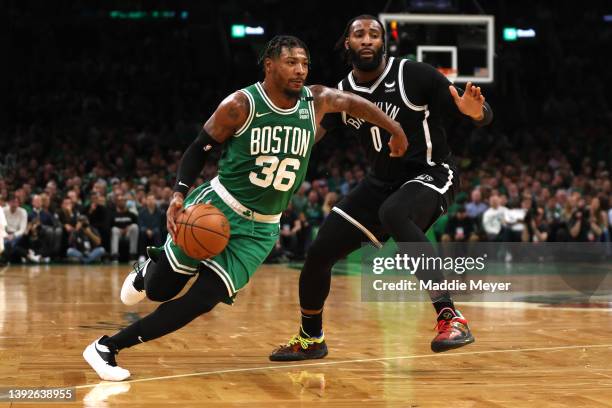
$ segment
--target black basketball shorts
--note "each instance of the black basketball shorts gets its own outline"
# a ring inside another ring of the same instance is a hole
[[[382,205],[391,195],[401,191],[405,186],[427,188],[439,193],[442,197],[440,210],[438,216],[446,212],[454,199],[459,187],[459,174],[454,165],[442,163],[434,166],[413,170],[403,182],[391,184],[381,182],[371,177],[368,177],[339,202],[332,210],[363,232],[366,237],[375,245],[380,247],[389,236],[382,225],[379,218],[379,210]],[[406,197],[407,205],[432,205],[432,203],[419,203],[409,202],[410,197]]]

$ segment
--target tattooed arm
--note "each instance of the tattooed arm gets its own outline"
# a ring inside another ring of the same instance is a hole
[[[247,98],[242,92],[236,92],[224,99],[202,128],[198,136],[187,149],[184,153],[178,166],[176,183],[172,200],[167,211],[167,228],[174,240],[176,233],[176,218],[182,208],[184,198],[204,167],[206,154],[209,150],[223,143],[234,134],[245,122],[249,115],[249,103]]]
[[[310,88],[314,96],[314,102],[317,122],[318,124],[326,113],[337,112],[346,112],[352,116],[362,119],[380,127],[390,132],[392,136],[388,144],[391,150],[390,157],[400,157],[404,155],[408,146],[408,142],[405,134],[399,123],[389,117],[375,105],[371,102],[357,95],[351,93],[345,92],[319,85],[313,85]]]

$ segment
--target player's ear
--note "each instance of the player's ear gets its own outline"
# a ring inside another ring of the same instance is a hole
[[[264,61],[264,65],[265,73],[268,74],[270,72],[271,68],[272,62],[271,58],[266,58]]]
[[[349,48],[349,42],[348,37],[347,37],[344,42],[345,51],[346,50],[350,49]]]

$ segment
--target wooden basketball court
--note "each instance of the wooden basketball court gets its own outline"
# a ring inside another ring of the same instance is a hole
[[[431,352],[428,345],[433,336],[434,316],[430,303],[361,303],[359,276],[335,276],[325,315],[325,326],[330,355],[324,360],[290,363],[271,363],[267,357],[271,350],[295,333],[299,324],[297,293],[298,271],[282,266],[263,266],[248,287],[240,294],[234,307],[222,305],[175,334],[120,352],[118,362],[133,373],[131,379],[122,383],[102,383],[80,356],[85,346],[99,336],[112,333],[152,310],[156,305],[148,300],[134,307],[125,307],[118,298],[127,265],[94,267],[64,266],[8,267],[0,270],[0,387],[76,387],[76,403],[56,403],[49,406],[124,407],[211,407],[232,406],[291,407],[316,404],[339,407],[383,406],[414,407],[612,407],[612,315],[609,303],[588,308],[558,307],[519,303],[462,304],[461,309],[469,320],[477,341],[472,345],[439,355]],[[45,407],[40,401],[31,404],[0,402],[0,407]],[[547,280],[546,276],[533,276],[534,280]]]

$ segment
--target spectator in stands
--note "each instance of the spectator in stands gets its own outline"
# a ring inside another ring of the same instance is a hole
[[[168,187],[163,187],[165,188],[161,188],[161,200],[158,201],[158,207],[162,215],[162,223],[161,236],[165,238],[167,234],[166,223],[166,213],[170,203],[173,193],[172,189]]]
[[[516,208],[520,207],[521,198],[519,189],[516,183],[510,183],[506,186],[507,190],[507,204],[506,204],[508,208]]]
[[[340,193],[340,188],[343,181],[340,174],[340,168],[336,166],[332,166],[330,170],[330,176],[327,181],[329,187],[329,191],[337,193]]]
[[[322,222],[324,217],[319,194],[313,188],[308,195],[308,201],[304,211],[307,221],[310,226],[319,226]]]
[[[606,211],[602,210],[601,201],[599,197],[593,197],[590,204],[588,212],[589,218],[590,230],[587,236],[589,242],[605,242],[609,241],[609,228]]]
[[[456,213],[451,216],[446,226],[446,230],[441,239],[444,242],[458,242],[479,241],[478,236],[476,233],[476,225],[475,220],[467,216],[467,212],[465,207],[459,207]]]
[[[106,203],[106,196],[104,193],[100,193],[100,189],[94,187],[90,196],[90,202],[86,212],[88,216],[90,224],[93,227],[98,231],[102,241],[102,245],[106,250],[110,250],[110,211]],[[100,185],[98,182],[96,185]]]
[[[608,221],[610,238],[611,242],[612,240],[612,206],[611,204],[608,210]],[[612,201],[612,196],[611,194],[609,201]]]
[[[49,200],[47,209],[52,213],[55,213],[58,205],[59,198],[57,192],[57,183],[52,180],[47,182],[44,192],[47,194]]]
[[[591,229],[591,214],[589,210],[585,208],[585,201],[578,192],[575,192],[570,195],[570,199],[568,200],[567,213],[572,212],[567,223],[569,232],[570,240],[578,242],[589,242],[589,235],[592,234]]]
[[[318,229],[322,222],[324,217],[319,195],[313,188],[308,194],[308,201],[301,218],[302,223],[305,233],[305,247],[308,248],[318,230]]]
[[[119,244],[121,239],[127,239],[129,242],[129,257],[131,261],[137,259],[139,229],[138,226],[138,217],[132,212],[128,210],[126,199],[122,194],[115,197],[115,207],[111,212],[110,220],[111,230],[111,258],[113,262],[118,261],[119,255]]]
[[[501,205],[501,197],[497,194],[492,194],[489,199],[489,207],[483,214],[482,224],[488,240],[491,241],[500,241],[502,238],[502,228],[504,227],[505,213],[508,209]]]
[[[161,234],[162,214],[157,205],[154,194],[148,194],[146,197],[145,205],[142,209],[141,207],[138,218],[140,243],[140,248],[139,252],[141,261],[145,261],[145,250],[147,246],[160,246],[162,238]]]
[[[487,210],[488,206],[482,200],[481,188],[477,187],[472,190],[471,195],[471,201],[466,204],[466,212],[467,216],[473,220],[476,220]]]
[[[27,214],[26,210],[20,207],[19,197],[12,195],[8,201],[8,205],[4,207],[3,211],[6,219],[6,234],[4,238],[4,243],[5,259],[11,260],[13,250],[26,232],[27,228]]]
[[[346,196],[357,184],[356,180],[355,179],[351,170],[346,170],[344,173],[344,182],[341,184],[340,189],[340,193],[344,196]]]
[[[4,214],[4,210],[0,205],[0,265],[4,265],[5,263],[4,252],[5,249],[4,244],[4,239],[6,235],[6,224],[7,224],[5,215]]]
[[[302,223],[298,215],[294,210],[292,202],[290,201],[287,208],[282,212],[280,223],[280,242],[281,246],[285,251],[285,255],[289,258],[293,258],[302,259],[304,254],[304,240],[302,227]]]
[[[55,218],[57,219],[57,215],[51,208],[51,203],[49,195],[45,192],[41,192],[43,193],[40,193],[41,203],[42,210],[43,210],[50,214]]]
[[[532,203],[530,197],[524,197],[520,203],[520,208],[513,208],[507,209],[504,213],[504,226],[502,229],[503,235],[502,240],[506,242],[521,242],[524,229],[525,229],[525,218],[528,212],[531,208]]]
[[[536,211],[530,211],[526,214],[524,222],[525,223],[525,227],[522,232],[521,240],[524,242],[544,242],[548,241],[549,235],[549,224],[545,216],[545,211],[543,207],[537,207]]]
[[[83,212],[83,207],[81,199],[76,190],[69,190],[67,193],[67,197],[68,197],[72,200],[73,206],[73,211],[77,214],[79,214]]]
[[[105,252],[100,235],[96,228],[90,225],[88,217],[84,215],[80,215],[69,239],[69,246],[67,250],[67,256],[80,262],[86,264],[100,261]]]
[[[59,221],[63,228],[61,249],[61,253],[65,253],[67,249],[68,245],[68,240],[77,222],[77,218],[78,214],[73,210],[73,201],[69,197],[65,197],[62,201],[60,211],[59,209],[58,215]]]
[[[364,169],[358,166],[355,167],[354,172],[356,184],[360,184],[365,178],[365,173]]]
[[[15,190],[14,195],[18,200],[19,204],[20,207],[26,210],[26,214],[31,208],[28,203],[29,198],[26,194],[26,190],[22,187]]]
[[[317,179],[312,182],[312,189],[316,191],[319,197],[324,199],[327,195],[329,192],[329,188],[326,180],[324,179]]]
[[[58,255],[60,250],[63,230],[58,220],[48,211],[43,206],[43,197],[37,194],[32,197],[32,209],[28,216],[28,223],[38,222],[40,231],[37,232],[40,236],[41,247],[40,252],[46,257]]]
[[[13,261],[19,260],[23,263],[29,262],[34,263],[40,263],[43,259],[43,243],[41,237],[41,225],[39,219],[34,219],[32,222],[28,223],[26,230],[21,239],[17,243],[13,250],[11,257]],[[49,257],[45,256],[43,261],[49,262]]]
[[[53,224],[53,216],[48,211],[43,208],[42,203],[42,198],[39,194],[35,194],[32,198],[31,202],[32,204],[32,209],[28,215],[28,221],[30,222],[36,219],[43,225],[52,226]]]
[[[308,198],[306,197],[306,193],[309,187],[309,183],[303,182],[299,189],[291,199],[294,209],[297,214],[303,213],[305,209],[308,202]]]
[[[146,202],[148,194],[146,192],[145,186],[143,185],[138,185],[136,188],[135,199],[136,205],[139,211],[145,207],[147,206]],[[153,194],[153,198],[155,199],[155,197]]]
[[[101,195],[102,196],[106,197],[107,191],[107,185],[106,181],[102,179],[98,179],[95,183],[92,190],[94,192],[99,196]]]

